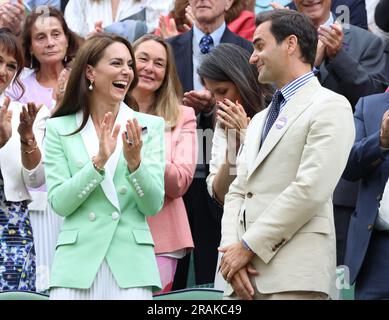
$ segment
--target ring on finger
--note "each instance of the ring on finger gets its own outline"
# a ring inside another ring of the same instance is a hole
[[[129,138],[128,143],[131,147],[134,143],[134,140],[133,139],[130,139]]]

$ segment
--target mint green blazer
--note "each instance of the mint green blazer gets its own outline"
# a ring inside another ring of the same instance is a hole
[[[48,200],[54,211],[65,218],[58,238],[49,287],[59,287],[84,289],[90,288],[104,259],[106,260],[119,287],[124,288],[151,286],[155,290],[162,288],[154,252],[154,243],[145,217],[155,215],[163,207],[164,191],[164,169],[165,165],[164,142],[164,122],[162,118],[136,112],[122,102],[116,122],[121,124],[121,131],[125,129],[127,119],[136,118],[141,126],[147,127],[147,133],[142,136],[143,143],[141,164],[135,172],[130,173],[123,155],[121,134],[119,134],[117,146],[106,165],[104,175],[100,174],[93,166],[90,158],[98,152],[98,141],[91,117],[83,130],[75,135],[67,135],[79,128],[82,118],[82,112],[47,120],[45,143],[45,168],[48,191]]]

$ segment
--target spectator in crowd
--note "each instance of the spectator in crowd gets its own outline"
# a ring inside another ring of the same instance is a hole
[[[115,22],[118,22],[131,16],[141,13],[145,8],[145,14],[141,14],[143,20],[145,17],[149,32],[153,32],[158,27],[158,17],[162,14],[167,14],[171,8],[173,0],[157,1],[153,0],[106,0],[102,1],[98,0],[71,0],[67,5],[65,11],[65,18],[70,28],[80,36],[85,37],[92,32],[99,31]]]
[[[225,43],[219,45],[206,56],[198,69],[198,73],[206,89],[213,94],[217,102],[217,120],[213,138],[209,174],[207,178],[208,193],[219,203],[223,205],[225,196],[231,183],[235,178],[235,159],[238,151],[245,138],[245,133],[248,123],[256,114],[267,106],[266,101],[271,102],[271,88],[267,85],[258,83],[258,69],[249,63],[250,53],[242,48],[234,44]]]
[[[304,15],[291,10],[276,10],[261,14],[259,24],[254,34],[254,51],[249,62],[256,64],[259,71],[258,81],[262,83],[273,83],[277,88],[268,112],[260,112],[252,119],[248,127],[244,144],[238,161],[237,176],[226,195],[222,223],[222,247],[218,249],[223,253],[219,270],[228,283],[224,294],[227,299],[326,299],[335,295],[335,235],[332,205],[332,193],[344,169],[354,138],[354,126],[352,118],[352,109],[346,98],[322,87],[312,72],[317,42],[317,33],[311,21]]]
[[[32,199],[26,187],[38,187],[43,184],[45,180],[40,150],[34,137],[33,124],[38,108],[32,103],[26,107],[16,102],[12,102],[4,93],[6,87],[12,82],[16,83],[21,86],[18,78],[23,68],[23,52],[15,36],[8,29],[0,28],[0,76],[2,80],[0,84],[0,102],[2,106],[0,113],[0,291],[7,290],[22,290],[35,291],[35,281],[36,277],[34,241],[27,203]]]
[[[351,217],[348,234],[345,264],[349,269],[350,275],[350,283],[355,283],[355,299],[389,299],[389,283],[387,273],[389,265],[388,257],[389,251],[389,192],[388,185],[389,169],[388,165],[389,131],[389,93],[382,93],[361,98],[357,104],[354,117],[356,129],[356,138],[343,177],[352,181],[359,181],[359,192],[356,210]]]
[[[173,9],[168,16],[160,16],[159,21],[159,28],[155,33],[160,34],[165,38],[169,38],[190,30],[195,21],[192,10],[189,4],[189,0],[176,0]],[[225,15],[225,20],[230,30],[236,34],[250,41],[252,40],[253,33],[255,29],[255,14],[251,11],[247,10],[247,1],[245,0],[241,1],[233,0],[233,3]]]
[[[207,191],[206,178],[208,171],[207,161],[211,150],[211,137],[208,133],[212,132],[214,126],[213,119],[213,114],[215,110],[215,99],[208,90],[204,90],[199,77],[196,72],[205,54],[221,43],[234,43],[251,52],[253,44],[233,33],[226,27],[224,15],[232,5],[232,0],[209,0],[206,5],[201,0],[188,0],[197,22],[191,30],[175,37],[168,39],[173,48],[177,70],[184,90],[183,104],[194,108],[197,115],[197,130],[200,135],[198,139],[199,145],[199,154],[194,180],[184,196],[185,205],[188,215],[195,247],[194,254],[195,284],[205,284],[214,282],[214,272],[217,261],[217,248],[220,242],[220,233],[217,232],[222,213],[221,208],[212,200]],[[189,255],[185,259],[181,259],[177,268],[174,289],[185,288],[187,281],[187,273],[189,265]]]
[[[74,61],[63,100],[47,123],[45,143],[45,167],[48,189],[48,200],[53,209],[64,218],[56,249],[50,282],[50,299],[152,299],[152,289],[160,289],[161,285],[153,247],[154,243],[146,221],[146,216],[154,215],[162,208],[164,195],[164,156],[163,133],[164,123],[161,118],[134,111],[128,106],[135,106],[131,94],[138,81],[135,59],[130,43],[125,39],[115,35],[104,34],[91,37],[80,49]],[[148,130],[142,137],[142,127]]]
[[[37,105],[43,105],[38,114],[35,129],[38,146],[42,147],[45,130],[45,121],[50,115],[56,102],[53,98],[57,99],[59,95],[63,94],[64,86],[58,83],[61,73],[66,72],[66,67],[74,57],[78,48],[78,40],[73,32],[69,30],[61,12],[53,7],[47,7],[47,16],[40,11],[33,11],[27,18],[22,33],[22,38],[24,46],[24,54],[26,67],[20,77],[24,88],[24,93],[16,86],[12,86],[6,92],[11,98],[24,104],[32,101]],[[63,220],[47,206],[47,197],[46,186],[34,190],[29,191],[34,200],[29,206],[32,225],[34,230],[34,237],[36,254],[37,276],[37,291],[43,292],[48,289],[49,279],[49,272],[53,258],[59,229]]]
[[[189,187],[193,179],[197,157],[197,148],[196,119],[193,109],[182,105],[182,91],[174,61],[174,57],[170,45],[161,38],[154,35],[145,35],[133,44],[139,80],[137,87],[133,90],[133,95],[138,104],[140,112],[164,117],[165,123],[165,148],[166,152],[165,183],[165,197],[163,209],[155,216],[147,217],[148,222],[155,244],[155,250],[162,283],[162,293],[170,291],[172,287],[178,260],[194,248],[187,214],[182,197]]]
[[[22,37],[24,52],[26,70],[21,74],[21,79],[25,88],[25,93],[17,100],[22,103],[26,103],[32,101],[38,105],[43,104],[50,110],[54,107],[55,103],[53,100],[58,83],[58,79],[61,72],[71,61],[74,57],[79,46],[79,39],[68,27],[61,12],[53,7],[47,7],[48,18],[40,11],[33,11],[27,18],[22,33]],[[14,87],[7,91],[10,96],[14,99],[21,95],[19,89]]]
[[[360,97],[383,92],[387,86],[387,74],[388,54],[386,50],[386,45],[380,38],[369,32],[353,25],[343,28],[339,23],[335,22],[330,10],[332,0],[324,0],[318,5],[313,7],[305,6],[303,0],[294,0],[297,10],[310,17],[318,31],[319,39],[315,62],[315,66],[318,79],[323,86],[345,96],[354,107]],[[358,185],[341,179],[336,189],[333,197],[337,244],[337,265],[343,265],[348,227],[350,216],[354,212],[358,190]]]
[[[212,144],[211,157],[209,167],[209,174],[206,180],[209,194],[222,206],[226,194],[231,183],[236,178],[236,161],[238,150],[243,143],[248,122],[258,112],[264,109],[271,98],[271,90],[267,85],[259,84],[257,80],[258,76],[258,69],[249,63],[250,53],[242,48],[234,44],[224,43],[216,47],[205,57],[198,70],[199,75],[206,89],[214,95],[218,105],[217,118]],[[224,290],[225,283],[219,273],[214,280],[214,287]],[[217,232],[222,232],[220,223],[217,227]]]
[[[318,5],[312,8],[305,6],[303,0],[294,0],[298,11],[303,13],[310,18],[317,29],[319,34],[319,41],[315,63],[315,67],[318,68],[318,77],[323,86],[345,96],[354,108],[360,96],[383,92],[387,85],[387,77],[385,73],[386,62],[388,59],[385,49],[385,43],[378,37],[367,31],[352,25],[344,28],[338,23],[336,23],[330,10],[331,4],[331,0],[324,0]]]

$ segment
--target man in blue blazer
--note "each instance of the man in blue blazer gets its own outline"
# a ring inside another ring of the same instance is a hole
[[[356,281],[355,299],[389,299],[389,224],[380,218],[389,210],[389,187],[388,189],[389,164],[389,93],[382,93],[361,98],[357,104],[354,117],[356,128],[356,141],[351,151],[347,166],[343,176],[346,180],[355,181],[360,180],[359,187],[359,193],[356,210],[351,217],[348,234],[345,261],[345,265],[349,267],[351,284]]]
[[[194,263],[196,284],[213,283],[215,274],[217,259],[217,248],[220,244],[222,208],[211,199],[208,193],[205,179],[209,172],[206,159],[210,159],[212,139],[203,138],[201,133],[208,129],[213,130],[213,117],[215,102],[209,91],[204,90],[196,71],[201,62],[203,56],[214,47],[221,43],[233,43],[244,48],[252,54],[253,48],[252,43],[231,32],[226,26],[224,14],[232,4],[233,0],[211,0],[207,1],[189,0],[191,6],[197,22],[191,30],[175,37],[168,39],[173,48],[177,70],[185,93],[184,98],[184,104],[191,106],[195,109],[197,116],[197,127],[199,135],[199,158],[194,179],[184,198],[195,246],[194,255]],[[174,290],[186,287],[189,258],[181,259],[177,269]]]

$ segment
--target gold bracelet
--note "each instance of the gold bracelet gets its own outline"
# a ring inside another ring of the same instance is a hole
[[[91,160],[92,160],[92,163],[95,169],[101,174],[103,174],[105,172],[105,168],[101,168],[96,164],[95,160],[95,156],[93,156]]]
[[[27,154],[31,154],[37,150],[38,150],[38,146],[37,143],[33,149],[29,151],[25,150],[21,150],[23,151],[23,153]]]

